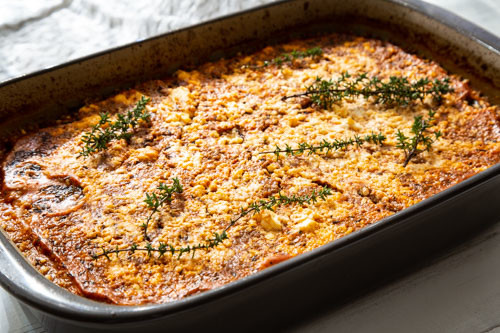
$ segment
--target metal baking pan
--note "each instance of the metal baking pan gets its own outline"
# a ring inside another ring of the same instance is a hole
[[[500,202],[500,163],[489,169],[422,202],[343,238],[228,285],[171,303],[139,306],[117,306],[100,303],[74,295],[48,281],[31,266],[0,231],[0,284],[40,319],[49,332],[95,332],[106,331],[135,332],[139,329],[154,331],[226,331],[281,330],[314,313],[343,301],[408,268],[487,224],[499,221],[500,211],[492,202]],[[275,3],[107,51],[0,84],[0,137],[5,138],[34,123],[43,124],[82,105],[85,99],[103,97],[118,89],[123,89],[145,80],[164,77],[180,67],[184,68],[242,51],[249,52],[267,44],[323,32],[345,32],[386,39],[407,49],[436,60],[449,70],[470,79],[472,85],[485,93],[493,103],[500,103],[500,39],[450,13],[431,5],[414,0],[294,0]]]

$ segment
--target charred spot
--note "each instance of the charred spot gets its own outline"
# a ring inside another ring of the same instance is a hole
[[[159,218],[156,223],[156,225],[157,229],[161,229],[160,230],[164,228],[164,223],[162,219],[160,218]]]
[[[299,102],[301,108],[304,109],[305,109],[311,106],[313,102],[312,103],[312,99],[308,97],[303,97],[305,98],[301,98]]]
[[[41,169],[41,167],[39,165],[35,164],[30,164],[28,169],[34,171],[40,171]]]
[[[39,200],[35,202],[34,202],[32,206],[32,208],[35,213],[41,213],[49,209],[49,207],[43,200]]]
[[[14,152],[14,155],[12,159],[8,164],[7,166],[11,166],[19,163],[24,161],[25,160],[34,156],[36,156],[40,155],[40,152],[38,151],[29,151],[19,150]]]
[[[465,100],[467,104],[467,105],[471,106],[475,105],[476,101],[477,100],[473,98],[473,97],[468,94],[468,95],[465,96]]]
[[[17,170],[15,171],[15,175],[22,176],[26,176],[32,179],[36,179],[40,178],[40,176],[41,166],[37,164],[32,163],[28,163]]]
[[[83,197],[83,190],[80,186],[72,184],[53,184],[40,189],[39,194],[39,199],[33,202],[32,207],[33,211],[37,213],[41,213],[46,212],[51,213],[56,206],[66,200],[71,200],[75,202]]]
[[[236,125],[236,128],[235,129],[239,137],[241,137],[243,140],[244,143],[245,137],[245,136],[240,125]]]
[[[42,145],[45,145],[51,141],[52,137],[49,133],[45,132],[40,132],[38,136],[39,136],[40,140]]]
[[[81,187],[70,184],[71,185],[50,185],[42,189],[41,192],[45,194],[51,195],[55,196],[53,197],[60,202],[70,196],[74,196],[78,198],[81,197],[81,196],[83,192]]]
[[[368,196],[368,197],[374,205],[375,204],[376,204],[380,201],[378,197],[373,194],[371,195]]]

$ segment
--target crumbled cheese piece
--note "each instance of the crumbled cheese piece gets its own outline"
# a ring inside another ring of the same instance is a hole
[[[310,209],[304,209],[302,212],[294,214],[291,217],[292,221],[296,222],[295,229],[298,231],[306,232],[310,232],[314,230],[318,225],[316,218],[318,218],[318,213]]]
[[[259,222],[260,222],[263,228],[267,231],[278,231],[282,229],[282,225],[280,221],[279,216],[275,213],[271,211],[267,210],[265,210],[255,215],[255,219]]]

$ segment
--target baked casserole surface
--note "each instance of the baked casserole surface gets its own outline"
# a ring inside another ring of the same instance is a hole
[[[147,82],[102,101],[86,104],[77,114],[61,120],[54,126],[37,130],[16,140],[12,148],[3,153],[1,199],[0,203],[1,227],[29,260],[46,278],[76,294],[115,304],[164,303],[218,287],[335,240],[417,203],[497,163],[500,157],[499,109],[469,87],[467,81],[448,73],[435,62],[417,57],[388,42],[346,35],[335,34],[263,48],[260,52],[205,64],[191,71],[178,70],[171,78]],[[414,81],[423,78],[438,79],[449,78],[453,92],[445,94],[440,102],[428,98],[405,105],[383,105],[362,97],[346,98],[326,109],[313,104],[308,98],[281,99],[285,96],[300,93],[318,77],[337,78],[344,72],[362,73],[385,80],[392,76],[402,76]],[[228,237],[219,246],[183,255],[150,256],[146,251],[123,252],[96,259],[91,256],[103,249],[124,249],[133,244],[143,247],[162,242],[178,247],[202,243],[227,226],[229,221],[252,202],[278,195],[306,195],[327,186],[332,192],[326,199],[308,204],[285,205],[243,217],[228,230]],[[146,107],[151,120],[135,128],[130,140],[114,140],[104,150],[87,157],[80,156],[83,135],[99,122],[100,114],[108,112],[112,118],[133,108],[143,95],[151,99]],[[400,129],[408,134],[416,115],[425,117],[430,109],[436,110],[434,130],[442,132],[429,151],[420,152],[404,167],[405,152],[397,147],[396,131]],[[277,155],[260,153],[287,144],[294,147],[304,142],[315,143],[372,134],[381,132],[386,138],[383,144],[367,143],[321,154]],[[149,224],[149,242],[141,225],[151,212],[144,200],[145,194],[154,192],[159,183],[169,183],[177,177],[183,185],[183,193],[173,193],[171,202],[159,210]],[[287,52],[304,51],[314,47],[321,47],[321,56],[297,58],[281,65],[264,63]]]

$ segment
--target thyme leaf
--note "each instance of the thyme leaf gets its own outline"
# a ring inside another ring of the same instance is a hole
[[[110,141],[124,139],[129,141],[132,136],[130,129],[134,129],[138,125],[140,121],[150,121],[150,115],[145,108],[150,99],[142,96],[133,110],[129,110],[125,115],[121,114],[117,114],[117,121],[111,122],[109,114],[105,113],[100,114],[100,120],[97,124],[93,126],[91,131],[85,133],[82,137],[81,141],[85,144],[78,156],[88,157],[93,153],[105,150]]]
[[[184,253],[192,253],[192,257],[194,257],[196,250],[207,250],[216,247],[229,237],[228,236],[225,230],[221,233],[213,232],[213,237],[205,241],[206,242],[193,245],[189,245],[185,247],[179,247],[177,248],[171,245],[161,242],[155,248],[151,243],[147,243],[144,247],[139,247],[137,244],[133,243],[130,247],[121,249],[117,248],[113,249],[107,249],[101,246],[102,253],[92,253],[91,257],[96,260],[101,257],[104,257],[111,261],[110,255],[115,254],[117,255],[122,252],[126,252],[133,254],[138,251],[147,252],[148,256],[153,257],[154,253],[158,253],[157,258],[159,259],[169,252],[172,256],[177,254],[177,259],[181,258]]]
[[[259,154],[274,154],[278,160],[281,153],[291,156],[303,154],[307,151],[308,155],[321,153],[325,152],[327,154],[331,151],[345,149],[349,146],[355,145],[359,147],[365,143],[370,142],[378,145],[382,145],[386,138],[381,132],[377,134],[373,133],[368,135],[362,136],[355,135],[354,137],[346,139],[336,139],[330,142],[325,140],[316,145],[305,142],[299,144],[297,148],[293,148],[286,143],[284,148],[277,145],[275,149],[276,150],[260,152]]]
[[[301,204],[307,204],[316,203],[319,199],[326,200],[327,196],[331,195],[331,188],[327,187],[322,187],[317,193],[314,189],[310,194],[302,196],[293,195],[291,196],[287,196],[279,192],[277,196],[272,196],[265,200],[261,200],[253,202],[245,209],[241,208],[240,212],[237,216],[230,220],[230,224],[223,230],[226,231],[239,221],[242,218],[249,215],[254,215],[264,210],[274,211],[275,207],[277,207],[285,205],[289,205],[294,203]]]
[[[375,97],[375,103],[390,105],[408,105],[411,101],[422,100],[428,95],[431,95],[440,101],[442,95],[453,91],[449,84],[450,82],[448,78],[441,80],[436,79],[433,81],[427,78],[423,78],[411,84],[406,77],[391,76],[388,81],[384,82],[377,77],[369,78],[366,73],[361,74],[353,78],[348,72],[344,72],[337,80],[326,80],[319,77],[310,85],[306,87],[306,91],[302,93],[286,96],[281,99],[284,101],[291,98],[310,96],[312,103],[325,109],[330,108],[333,104],[338,102],[347,97],[355,97],[362,96],[366,98],[371,96]]]
[[[270,65],[274,64],[280,67],[285,63],[291,63],[295,59],[310,57],[316,57],[322,55],[323,51],[320,47],[315,47],[307,50],[306,51],[294,50],[289,53],[284,53],[270,61],[265,61],[262,67],[266,67]]]
[[[432,133],[429,133],[428,129],[433,126],[435,111],[430,110],[428,113],[428,118],[424,119],[421,115],[414,117],[414,121],[410,132],[414,134],[411,138],[402,133],[398,128],[396,135],[398,143],[395,147],[402,149],[405,154],[405,159],[403,165],[404,168],[410,161],[414,157],[421,152],[430,150],[432,145],[442,134],[439,130]]]
[[[301,59],[309,57],[313,57],[312,58],[321,56],[323,54],[323,50],[319,47],[314,47],[304,51],[294,50],[288,53],[283,53],[279,56],[271,60],[264,61],[263,65],[258,66],[256,65],[245,65],[242,67],[246,68],[261,69],[273,65],[280,67],[286,63],[292,63],[296,59]]]
[[[272,196],[265,200],[261,200],[253,202],[245,209],[241,208],[240,213],[230,220],[228,225],[219,233],[213,233],[213,237],[195,245],[189,245],[180,247],[176,247],[170,244],[161,242],[155,247],[151,243],[147,243],[143,248],[134,243],[126,248],[112,248],[108,249],[101,247],[101,253],[90,253],[91,257],[95,260],[104,257],[111,261],[110,255],[115,254],[117,255],[122,252],[126,252],[133,254],[138,251],[147,252],[148,256],[153,257],[156,252],[159,259],[169,252],[172,256],[177,255],[178,260],[184,254],[191,253],[193,258],[197,250],[207,250],[216,247],[228,238],[228,230],[243,218],[250,215],[254,215],[264,210],[269,210],[273,211],[276,207],[293,204],[309,204],[318,202],[318,200],[326,200],[328,196],[332,194],[330,187],[322,187],[319,191],[313,190],[310,194],[301,196],[294,195],[290,196],[285,195],[280,192],[277,196]]]
[[[178,178],[173,178],[172,181],[173,182],[172,186],[168,186],[167,184],[161,183],[157,186],[158,194],[154,193],[150,194],[146,192],[146,198],[144,201],[147,205],[152,211],[146,220],[141,226],[143,228],[144,238],[149,241],[149,237],[147,232],[149,224],[153,217],[155,213],[159,212],[159,208],[168,202],[169,203],[173,200],[172,195],[175,193],[179,193],[179,194],[183,192],[183,188]]]

